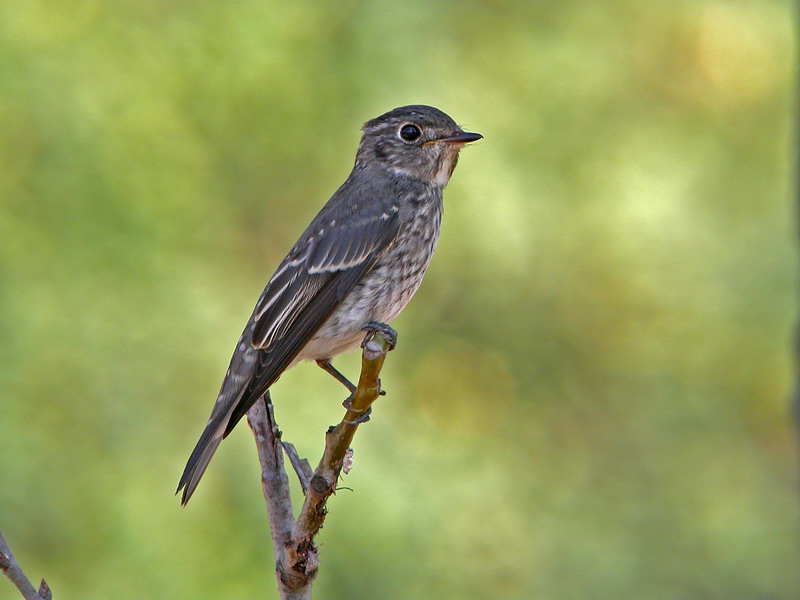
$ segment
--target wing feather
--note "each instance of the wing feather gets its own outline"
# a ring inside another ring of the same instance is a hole
[[[306,277],[301,277],[302,273],[296,273],[294,278],[291,282],[262,315],[260,320],[256,322],[252,344],[254,347],[268,351],[272,345],[283,337],[298,315],[330,277],[330,275],[322,275]]]
[[[398,210],[391,210],[388,218],[380,215],[373,219],[360,221],[357,226],[346,229],[348,236],[338,232],[328,252],[315,264],[312,258],[286,270],[292,273],[291,282],[275,297],[271,297],[266,308],[254,312],[252,326],[252,347],[258,350],[258,360],[244,394],[240,396],[227,424],[224,436],[229,433],[256,400],[275,382],[341,302],[392,244],[399,228]],[[342,247],[347,247],[345,258],[353,250],[354,262],[343,268],[336,268],[342,263],[334,261]],[[261,299],[269,296],[267,289]],[[311,270],[311,263],[319,270]]]

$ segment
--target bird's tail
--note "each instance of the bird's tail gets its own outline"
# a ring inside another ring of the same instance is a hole
[[[176,493],[183,490],[181,504],[185,505],[189,501],[220,443],[225,436],[226,429],[232,413],[238,401],[224,403],[228,410],[216,411],[222,403],[218,401],[206,427],[196,445],[186,465],[180,480]]]
[[[210,417],[207,424],[186,465],[180,480],[176,493],[183,491],[181,502],[183,506],[189,501],[220,443],[230,429],[232,416],[247,394],[248,387],[253,377],[258,357],[258,351],[252,347],[250,335],[253,323],[249,322],[239,340]]]

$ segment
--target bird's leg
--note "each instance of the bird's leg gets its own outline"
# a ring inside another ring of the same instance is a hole
[[[344,375],[333,366],[330,359],[320,359],[315,361],[317,365],[328,373],[347,388],[351,395],[342,403],[348,412],[358,414],[362,414],[351,409],[352,397],[356,390],[356,386],[351,383]],[[397,340],[397,332],[387,325],[383,323],[375,322],[370,322],[361,329],[368,332],[362,345],[367,342],[370,337],[369,333],[380,333],[387,337],[390,345],[390,350],[396,346]],[[362,423],[368,421],[371,411],[371,407],[367,412],[357,418],[355,421],[346,423],[353,424]],[[382,396],[386,394],[385,390],[380,390],[378,394]]]
[[[373,333],[381,333],[386,337],[390,345],[389,350],[393,350],[397,343],[398,333],[388,325],[380,322],[371,321],[364,326],[361,330]],[[364,343],[366,343],[367,339],[366,337],[362,345],[362,349]]]
[[[334,367],[329,359],[315,360],[317,365],[328,373],[348,389],[351,394],[356,390],[356,386],[351,383],[345,376]]]

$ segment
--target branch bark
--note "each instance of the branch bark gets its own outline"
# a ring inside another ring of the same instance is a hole
[[[52,593],[44,578],[41,582],[39,589],[34,588],[30,581],[25,575],[7,543],[1,531],[0,533],[0,568],[6,576],[17,588],[25,600],[52,600]]]
[[[383,331],[369,331],[362,344],[362,367],[358,385],[350,399],[347,411],[339,424],[328,429],[323,457],[304,489],[306,496],[298,518],[294,521],[288,480],[282,454],[285,445],[281,440],[281,434],[275,422],[269,393],[252,407],[248,414],[248,422],[254,434],[262,470],[262,485],[267,506],[274,550],[279,591],[282,600],[310,600],[312,584],[319,567],[319,556],[314,540],[324,522],[327,513],[326,502],[334,493],[346,456],[359,425],[367,420],[372,404],[381,393],[379,376],[387,354],[394,346],[389,334]],[[296,452],[291,458],[293,463],[297,462]]]

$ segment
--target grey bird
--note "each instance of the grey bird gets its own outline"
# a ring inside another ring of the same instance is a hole
[[[443,209],[442,195],[457,162],[459,152],[465,144],[482,138],[481,134],[464,132],[446,113],[427,105],[400,107],[365,123],[351,174],[305,230],[266,285],[239,340],[207,424],[188,461],[178,487],[184,506],[195,490],[216,449],[258,398],[273,385],[284,371],[303,360],[313,360],[346,385],[351,385],[329,362],[335,356],[358,348],[368,326],[390,322],[400,314],[420,286],[437,243]]]

